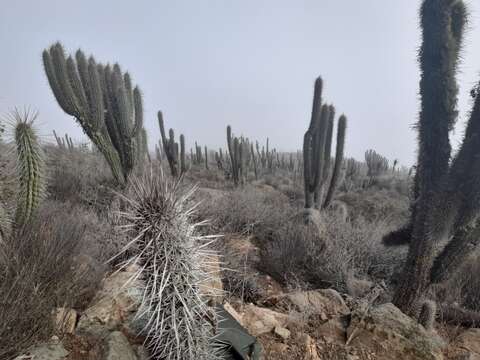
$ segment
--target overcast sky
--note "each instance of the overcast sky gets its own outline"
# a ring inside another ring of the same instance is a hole
[[[325,0],[297,1],[273,0],[133,1],[1,0],[0,20],[0,113],[5,113],[14,106],[30,105],[40,111],[39,130],[48,140],[53,129],[80,140],[83,136],[80,127],[59,108],[51,92],[42,68],[41,51],[53,42],[61,41],[70,53],[80,47],[101,62],[119,62],[133,77],[144,93],[145,120],[151,146],[160,137],[155,113],[162,109],[167,126],[185,134],[188,148],[195,140],[210,147],[224,146],[226,124],[232,125],[234,132],[263,141],[268,136],[273,146],[285,151],[300,149],[310,115],[314,79],[320,74],[324,80],[324,99],[336,106],[337,114],[344,113],[348,116],[347,155],[362,159],[365,151],[371,147],[391,159],[399,158],[403,164],[411,164],[415,158],[415,134],[411,128],[418,114],[418,70],[416,55],[420,40],[417,15],[420,0]],[[470,1],[471,21],[465,44],[460,77],[460,112],[464,119],[470,108],[469,91],[480,76],[480,41],[473,42],[480,36],[479,2]],[[458,143],[464,126],[456,129],[454,143]]]

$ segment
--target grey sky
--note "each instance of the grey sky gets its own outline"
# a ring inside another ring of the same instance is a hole
[[[416,0],[333,0],[289,1],[279,0],[131,1],[1,0],[0,41],[2,48],[0,63],[0,112],[4,113],[14,106],[30,105],[40,110],[40,132],[48,137],[53,129],[80,139],[81,130],[72,119],[61,111],[48,86],[41,64],[41,50],[59,39],[70,53],[80,47],[101,62],[118,62],[129,71],[144,93],[145,120],[151,146],[160,137],[155,115],[159,109],[163,110],[167,126],[185,134],[188,148],[195,140],[210,147],[224,146],[226,124],[232,125],[234,132],[263,141],[268,135],[274,147],[287,151],[300,149],[304,132],[309,120],[314,79],[321,74],[324,80],[324,99],[335,104],[338,114],[345,113],[349,120],[346,154],[362,160],[365,149],[373,148],[390,159],[399,158],[403,164],[413,163],[415,156],[415,134],[410,127],[417,117],[418,72],[415,53],[420,41],[417,14],[420,2]],[[459,80],[461,87],[460,108],[463,119],[470,108],[469,91],[480,76],[480,42],[473,42],[480,32],[479,3],[470,1],[472,16],[464,50]],[[455,135],[455,144],[461,136],[461,126]]]

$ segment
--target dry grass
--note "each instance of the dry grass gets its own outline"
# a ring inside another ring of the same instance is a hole
[[[0,359],[8,359],[37,341],[48,337],[52,332],[50,320],[51,313],[54,308],[63,306],[77,308],[85,306],[93,295],[103,274],[101,267],[86,266],[80,257],[86,234],[82,214],[70,207],[47,203],[40,212],[38,218],[26,227],[0,245],[0,321]]]

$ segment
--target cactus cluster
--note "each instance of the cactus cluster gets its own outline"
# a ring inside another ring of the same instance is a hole
[[[183,134],[180,135],[180,144],[175,141],[174,129],[170,129],[168,138],[167,138],[164,124],[163,115],[161,111],[157,113],[163,147],[163,151],[167,159],[170,169],[172,177],[177,177],[185,173],[187,169],[186,167],[185,144],[185,138]],[[161,154],[156,156],[161,157]],[[159,154],[159,149],[157,153]]]
[[[231,173],[235,186],[242,185],[245,183],[247,172],[247,162],[250,157],[250,146],[248,141],[242,137],[238,138],[232,134],[231,126],[229,124],[227,127],[227,143],[230,159]]]
[[[118,64],[113,65],[97,63],[92,56],[87,59],[84,53],[79,49],[74,56],[67,56],[60,42],[43,51],[43,64],[52,91],[60,107],[68,114],[74,117],[81,126],[85,133],[105,158],[111,169],[113,175],[120,185],[124,185],[129,175],[140,157],[137,152],[145,150],[140,139],[143,130],[143,113],[141,92],[138,86],[133,87],[129,73],[123,73]]]
[[[377,177],[387,172],[389,168],[389,164],[388,159],[378,153],[372,149],[370,149],[365,152],[365,161],[367,165],[368,169],[367,176],[372,178]]]
[[[333,197],[334,192],[338,185],[343,162],[344,148],[347,120],[345,116],[341,115],[338,122],[337,135],[336,154],[334,164],[332,170],[331,151],[335,112],[333,105],[322,104],[322,94],[323,82],[320,76],[315,81],[312,112],[310,124],[304,136],[303,149],[304,182],[305,198],[305,208],[310,209],[314,207],[318,209],[327,207],[330,203]],[[330,182],[326,195],[322,194],[326,185],[330,178]]]
[[[122,266],[137,264],[138,273],[132,275],[132,279],[141,279],[143,283],[142,303],[137,316],[143,321],[144,327],[142,332],[146,337],[146,343],[152,358],[158,359],[195,360],[211,360],[223,358],[220,350],[215,343],[217,317],[208,306],[200,291],[211,271],[207,265],[211,263],[214,255],[206,246],[215,239],[211,236],[199,236],[197,229],[201,224],[195,224],[191,221],[196,205],[192,206],[189,199],[194,189],[185,194],[181,193],[178,179],[170,180],[160,171],[145,173],[141,179],[134,178],[129,193],[122,196],[125,201],[125,209],[122,214],[129,236],[133,239],[123,251],[127,251],[131,256]]]
[[[419,317],[421,300],[433,285],[447,280],[480,242],[480,226],[478,219],[480,208],[480,185],[478,181],[480,170],[480,97],[476,96],[459,151],[451,158],[451,148],[449,134],[456,120],[458,112],[456,107],[458,91],[456,76],[464,29],[467,19],[467,11],[462,0],[424,0],[421,9],[421,24],[423,41],[420,50],[419,60],[421,71],[420,89],[421,105],[419,120],[417,125],[419,144],[418,158],[414,182],[411,222],[399,232],[408,240],[409,250],[406,263],[397,288],[393,301],[402,311],[415,317]],[[449,241],[437,255],[436,243],[444,239]]]
[[[53,134],[57,143],[57,144],[60,149],[64,149],[73,150],[75,149],[72,138],[67,134],[65,134],[65,137],[60,137],[56,134],[55,130],[53,130]]]

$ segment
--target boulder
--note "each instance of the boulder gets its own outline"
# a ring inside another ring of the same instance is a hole
[[[352,313],[352,318],[349,326],[347,329],[347,337],[350,346],[362,349],[376,349],[376,357],[386,360],[402,359],[407,360],[439,360],[443,359],[442,350],[445,345],[442,339],[432,332],[428,332],[414,320],[403,313],[391,303],[387,303],[370,309],[366,314],[360,311]]]
[[[253,336],[257,336],[262,334],[271,332],[277,327],[285,327],[288,322],[288,315],[276,312],[272,310],[265,308],[258,307],[252,304],[246,305],[241,314],[241,323],[249,332]]]
[[[116,272],[102,281],[102,285],[92,302],[89,308],[86,309],[80,318],[77,328],[80,331],[86,330],[94,325],[100,325],[110,329],[114,329],[127,320],[132,318],[141,303],[141,280],[129,281],[135,275],[136,267],[131,267],[124,271]]]
[[[294,309],[302,313],[319,314],[324,320],[339,315],[344,315],[350,313],[350,310],[341,296],[338,292],[332,289],[318,289],[320,290],[315,290],[299,292],[295,292],[283,295],[268,298],[265,303],[285,309]]]
[[[109,336],[107,341],[108,343],[108,348],[107,353],[105,359],[108,360],[139,360],[135,352],[125,336],[120,331],[113,331]]]
[[[40,344],[36,346],[27,352],[23,355],[17,357],[13,360],[65,360],[69,353],[64,347],[61,342],[57,341],[52,341],[52,342]]]

